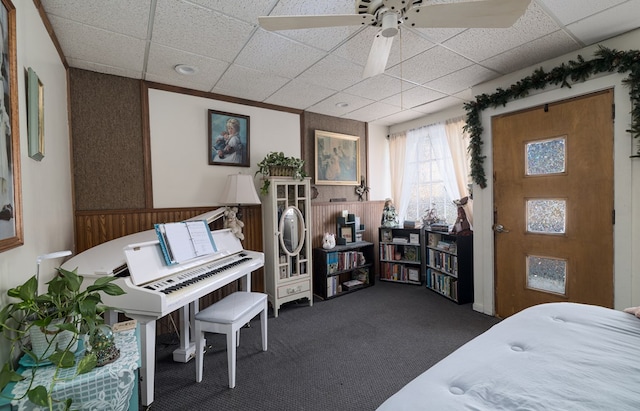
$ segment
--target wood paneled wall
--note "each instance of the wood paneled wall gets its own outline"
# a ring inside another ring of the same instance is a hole
[[[181,221],[209,211],[214,208],[178,208],[174,209],[148,209],[96,211],[77,211],[75,223],[76,227],[76,249],[78,253],[116,238],[154,228],[155,223]],[[345,210],[360,217],[361,223],[365,225],[364,239],[377,244],[380,219],[384,205],[383,201],[366,202],[312,203],[312,247],[321,247],[324,232],[336,233],[336,219]],[[242,207],[242,220],[245,225],[243,229],[245,237],[243,248],[263,252],[261,206],[256,206]],[[236,282],[200,299],[200,308],[205,307],[239,289],[239,284]],[[173,313],[170,318],[166,317],[157,322],[157,334],[170,333],[174,331],[173,323],[179,322],[177,313]],[[252,275],[252,290],[265,291],[264,270],[260,269]],[[222,228],[222,219],[213,223],[213,228]],[[377,262],[377,247],[374,247]]]

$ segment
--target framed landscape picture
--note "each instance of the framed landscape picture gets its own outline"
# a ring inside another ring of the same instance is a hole
[[[356,186],[360,184],[359,178],[360,174],[360,137],[317,130],[315,132],[315,184],[320,185],[352,185]]]
[[[208,110],[208,160],[210,165],[220,165],[250,167],[249,142],[250,144],[250,117],[238,114],[229,113],[212,110]]]

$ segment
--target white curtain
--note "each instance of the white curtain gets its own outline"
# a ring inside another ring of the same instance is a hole
[[[448,143],[451,154],[459,195],[456,199],[469,195],[468,188],[468,184],[471,183],[470,176],[470,155],[467,148],[469,145],[469,135],[463,129],[465,122],[463,117],[447,120],[445,129]],[[470,225],[473,225],[473,211],[472,202],[468,201],[464,207],[466,215]]]
[[[428,127],[429,129],[429,134],[434,152],[435,156],[438,160],[436,163],[443,179],[445,188],[452,201],[460,198],[460,191],[457,184],[456,175],[450,150],[444,123],[438,123]]]
[[[398,213],[400,223],[404,222],[406,216],[411,194],[411,190],[414,186],[417,173],[417,168],[416,168],[418,152],[418,144],[421,133],[417,130],[409,130],[406,135],[405,158],[403,166],[403,171],[404,179],[400,188],[400,194],[396,210]]]
[[[400,209],[401,204],[399,204],[402,194],[402,189],[405,185],[405,170],[406,140],[407,140],[405,131],[400,133],[392,134],[389,139],[390,165],[390,170],[392,186],[391,189],[395,208],[396,208],[397,213]]]

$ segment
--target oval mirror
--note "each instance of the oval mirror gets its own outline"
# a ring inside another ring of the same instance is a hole
[[[282,213],[279,224],[279,236],[281,245],[287,255],[297,255],[300,251],[304,243],[305,235],[304,219],[299,209],[294,206],[290,206]]]

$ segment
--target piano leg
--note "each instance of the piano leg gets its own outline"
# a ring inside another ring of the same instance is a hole
[[[195,342],[191,340],[190,329],[190,325],[193,324],[192,320],[195,315],[195,304],[198,304],[197,300],[188,305],[184,306],[179,309],[180,333],[180,347],[173,351],[173,360],[176,362],[186,363],[195,357]]]
[[[148,406],[154,401],[154,386],[155,364],[155,351],[156,329],[156,318],[152,317],[133,315],[126,315],[138,321],[140,325],[140,337],[141,351],[140,355],[141,361],[140,374],[140,393],[141,403],[144,408]]]

